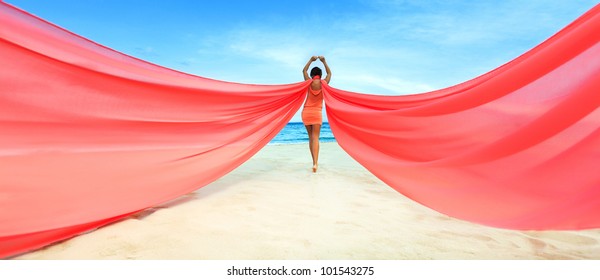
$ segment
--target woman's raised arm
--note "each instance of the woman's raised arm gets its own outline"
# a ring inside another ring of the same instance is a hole
[[[326,78],[325,76],[325,80],[329,85],[329,83],[331,79],[331,75],[332,77],[331,71],[323,55],[318,57],[320,59],[323,64],[325,68],[325,70],[327,74]]]
[[[305,81],[311,79],[308,74],[308,69],[310,65],[313,61],[316,61],[318,57],[316,56],[312,56],[309,60],[305,66],[303,70],[303,74]]]

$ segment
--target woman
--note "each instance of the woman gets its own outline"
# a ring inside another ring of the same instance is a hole
[[[322,70],[318,67],[311,68],[310,79],[307,72],[310,64],[318,59],[322,62],[325,68],[327,75],[324,81],[329,84],[331,77],[331,72],[323,56],[312,56],[303,69],[304,80],[312,79],[302,113],[302,119],[307,131],[309,139],[309,147],[313,161],[312,171],[316,173],[318,166],[319,142],[320,131],[322,123],[322,116],[323,96],[321,84],[322,82],[321,78]]]

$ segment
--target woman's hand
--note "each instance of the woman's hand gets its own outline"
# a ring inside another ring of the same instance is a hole
[[[323,56],[318,56],[318,58],[321,62],[325,62],[325,57]]]
[[[312,56],[311,59],[311,61],[316,61],[318,57],[316,56]]]

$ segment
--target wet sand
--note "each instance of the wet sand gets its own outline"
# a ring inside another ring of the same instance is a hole
[[[236,170],[207,186],[166,204],[146,210],[127,219],[33,252],[21,255],[14,259],[226,259],[341,260],[364,259],[380,260],[417,259],[600,259],[600,230],[574,231],[518,231],[493,228],[451,218],[422,206],[398,193],[380,181],[352,159],[335,143],[322,143],[319,173],[313,174],[307,144],[268,146]]]

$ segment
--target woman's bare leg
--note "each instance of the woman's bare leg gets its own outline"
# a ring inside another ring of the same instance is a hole
[[[312,136],[310,140],[312,144],[312,148],[313,162],[313,172],[316,172],[318,167],[319,146],[319,141],[321,125],[315,124],[316,125],[312,125]]]
[[[309,140],[309,148],[311,155],[312,159],[313,157],[313,161],[314,163],[314,159],[313,142],[313,126],[311,125],[305,125],[307,132]]]

